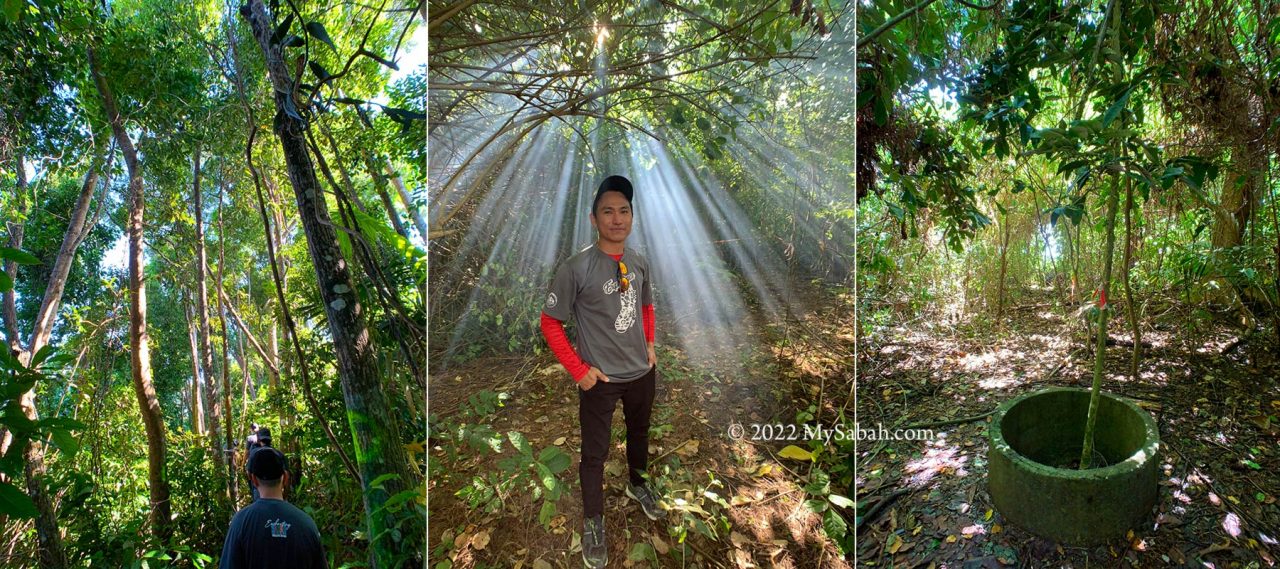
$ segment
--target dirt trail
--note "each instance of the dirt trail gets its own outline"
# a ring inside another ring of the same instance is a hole
[[[828,422],[844,399],[833,398],[831,391],[848,390],[852,359],[837,362],[832,354],[852,352],[852,333],[841,313],[852,308],[822,291],[810,291],[811,313],[796,321],[765,324],[757,314],[739,326],[748,330],[735,354],[708,364],[681,351],[664,332],[673,328],[658,314],[659,378],[650,439],[650,472],[670,499],[685,498],[687,516],[676,510],[665,521],[650,521],[626,495],[624,428],[621,409],[615,411],[612,444],[606,468],[605,517],[611,567],[850,567],[821,529],[822,520],[804,505],[807,464],[776,456],[785,443],[733,441],[727,434],[730,423],[795,423],[797,402],[814,399],[814,387],[825,386]],[[581,567],[580,538],[582,518],[577,472],[580,444],[575,386],[550,355],[522,358],[483,358],[433,374],[430,379],[432,420],[434,426],[485,423],[504,438],[501,452],[462,452],[450,457],[448,433],[431,437],[429,494],[431,565],[451,559],[454,567]],[[488,513],[471,509],[455,494],[478,474],[501,471],[500,459],[515,454],[504,433],[521,430],[535,451],[554,446],[568,454],[573,463],[558,476],[568,487],[546,529],[538,521],[541,501],[531,501],[529,489],[513,492],[500,512]],[[489,415],[477,418],[469,399],[484,390],[511,396]],[[680,546],[671,529],[687,521],[704,526],[714,539],[689,530],[684,565],[679,560]],[[702,329],[695,333],[721,334],[725,331]],[[627,559],[650,554],[648,561]]]
[[[857,498],[868,514],[884,503],[858,534],[859,566],[908,567],[1092,567],[1273,566],[1278,556],[1280,479],[1273,474],[1280,465],[1280,393],[1276,378],[1280,375],[1273,335],[1258,335],[1240,344],[1237,331],[1173,309],[1148,323],[1142,338],[1150,341],[1136,380],[1128,378],[1130,347],[1109,347],[1104,389],[1133,398],[1157,419],[1164,447],[1158,506],[1146,525],[1107,545],[1090,548],[1062,547],[1007,524],[992,507],[986,489],[987,418],[963,421],[989,412],[1013,395],[1050,386],[1089,386],[1093,365],[1077,325],[1064,321],[1061,310],[1029,293],[1004,331],[968,326],[952,328],[918,323],[874,338],[876,347],[860,354],[859,421],[863,429],[882,424],[887,427],[960,420],[934,429],[934,441],[860,442]],[[1111,337],[1127,338],[1125,320],[1117,319]]]

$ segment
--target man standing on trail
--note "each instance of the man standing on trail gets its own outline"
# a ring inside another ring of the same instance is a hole
[[[319,531],[311,517],[283,499],[283,490],[290,477],[285,456],[276,448],[262,447],[251,451],[247,464],[251,484],[258,490],[259,498],[235,514],[230,524],[218,569],[325,569],[327,565]]]
[[[603,468],[608,452],[613,411],[621,398],[626,426],[626,453],[630,474],[625,494],[638,502],[645,516],[656,521],[665,512],[656,495],[646,484],[650,416],[655,395],[656,365],[651,278],[652,273],[648,260],[624,244],[632,229],[634,189],[628,178],[615,175],[607,178],[598,186],[589,219],[598,233],[598,242],[567,259],[557,270],[541,315],[541,328],[551,350],[577,382],[582,448],[579,468],[584,514],[583,557],[586,567],[604,567],[607,563],[603,516]],[[562,323],[574,316],[577,352],[569,342]]]

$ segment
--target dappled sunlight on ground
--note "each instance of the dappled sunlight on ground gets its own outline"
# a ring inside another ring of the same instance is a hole
[[[969,458],[956,446],[946,444],[945,439],[926,443],[926,448],[922,457],[908,461],[903,468],[904,481],[908,486],[919,487],[927,485],[936,477],[947,476],[964,477],[970,473],[966,468]]]

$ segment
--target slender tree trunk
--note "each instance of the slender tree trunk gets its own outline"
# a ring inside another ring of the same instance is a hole
[[[283,59],[280,45],[272,43],[273,26],[261,0],[251,0],[241,8],[265,57],[265,65],[274,88],[277,113],[274,121],[291,181],[328,320],[361,477],[370,544],[370,560],[375,567],[390,567],[396,559],[414,558],[422,553],[411,549],[416,540],[405,539],[396,544],[386,533],[395,522],[395,515],[383,508],[389,497],[419,484],[416,469],[411,469],[400,435],[394,412],[389,406],[373,361],[374,355],[363,309],[355,293],[349,267],[338,244],[323,191],[318,182],[305,137],[306,125],[297,110],[293,95],[295,88]],[[393,476],[379,487],[372,486],[373,481],[386,474]]]
[[[192,428],[195,433],[202,436],[206,433],[205,426],[204,407],[200,377],[200,361],[198,343],[198,334],[190,309],[184,311],[187,319],[192,368],[191,397]]]
[[[374,187],[393,227],[400,236],[409,239],[409,235],[387,190],[387,183],[388,177],[382,172],[374,161],[370,152],[366,150],[363,155],[366,170],[374,182]]]
[[[998,300],[997,321],[1002,329],[1004,325],[1004,314],[1007,266],[1007,253],[1010,237],[1009,216],[1006,210],[1003,216],[1003,227],[1000,258],[1000,272],[998,290]]]
[[[216,471],[215,480],[220,479],[226,485],[222,498],[230,502],[234,491],[227,451],[230,447],[225,441],[224,424],[228,429],[231,423],[223,421],[224,409],[229,410],[224,401],[225,391],[215,377],[212,351],[207,279],[205,269],[207,262],[203,221],[203,197],[201,187],[201,150],[198,144],[193,154],[193,177],[192,192],[195,233],[196,312],[196,320],[199,343],[200,363],[206,389],[202,396],[208,409],[207,418],[209,429],[209,445],[214,457]]]
[[[1141,355],[1141,332],[1138,322],[1138,310],[1133,297],[1130,274],[1133,255],[1134,241],[1132,218],[1132,211],[1134,207],[1132,180],[1126,179],[1125,233],[1126,239],[1123,263],[1123,279],[1125,290],[1128,316],[1133,342],[1129,375],[1132,380],[1136,380],[1138,376],[1138,367]]]
[[[17,179],[14,191],[15,206],[19,219],[15,221],[7,221],[8,247],[15,249],[21,249],[24,238],[27,209],[26,197],[28,181],[25,170],[25,158],[20,150],[15,153],[15,172]],[[22,346],[16,309],[16,294],[14,289],[3,292],[3,315],[7,340],[12,351],[22,351]],[[4,270],[11,282],[17,282],[17,263],[7,259],[4,264]]]
[[[130,308],[129,338],[131,349],[131,374],[148,444],[148,461],[151,520],[154,535],[160,543],[167,543],[172,533],[169,491],[166,463],[165,425],[152,380],[146,317],[146,305],[143,248],[145,201],[141,167],[136,150],[124,127],[124,123],[105,78],[96,64],[94,53],[91,48],[88,53],[91,70],[116,141],[123,153],[129,177],[128,212],[127,219]]]
[[[1106,360],[1106,348],[1108,313],[1108,297],[1113,263],[1115,224],[1118,205],[1119,186],[1117,180],[1113,176],[1111,192],[1107,199],[1107,219],[1103,274],[1098,303],[1099,309],[1097,338],[1092,387],[1080,464],[1081,471],[1090,468],[1094,445],[1094,431],[1102,381]]]
[[[404,206],[412,218],[423,240],[427,239],[428,231],[428,227],[420,212],[414,205],[408,193],[402,180],[399,175],[394,169],[390,159],[385,159],[385,169],[389,179],[391,180]]]

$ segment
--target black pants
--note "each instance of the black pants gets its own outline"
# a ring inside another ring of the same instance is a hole
[[[622,399],[626,430],[626,451],[631,484],[644,485],[642,474],[647,471],[648,451],[648,435],[652,407],[655,396],[656,366],[639,379],[624,383],[597,382],[590,390],[578,390],[582,448],[579,469],[584,515],[587,519],[603,514],[603,469],[608,453],[611,436],[612,416],[618,400]]]

